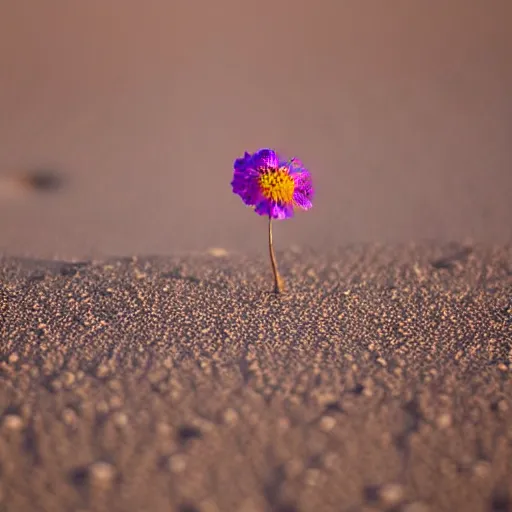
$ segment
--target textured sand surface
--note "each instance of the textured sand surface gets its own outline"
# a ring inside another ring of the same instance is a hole
[[[279,0],[195,2],[122,0],[1,0],[0,11],[0,512],[42,511],[317,512],[369,512],[506,511],[512,508],[512,309],[512,146],[512,41],[510,0],[385,0]],[[264,223],[230,193],[232,161],[243,152],[267,145],[301,158],[312,171],[317,193],[312,211],[275,227],[278,258],[289,289],[284,297],[272,296]],[[433,245],[391,245],[412,240],[436,240]],[[161,257],[122,258],[136,253]],[[318,252],[292,248],[295,243]]]
[[[130,259],[75,263],[5,258],[0,265],[1,362],[0,367],[0,510],[12,511],[269,511],[507,511],[512,505],[512,248],[508,246],[424,246],[355,246],[321,255],[298,249],[277,255],[289,290],[281,298],[267,292],[271,284],[268,261],[232,254]]]

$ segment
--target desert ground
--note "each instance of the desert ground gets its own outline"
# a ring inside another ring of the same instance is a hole
[[[93,0],[87,2],[8,0],[0,3],[0,416],[0,512],[29,511],[342,512],[504,512],[512,509],[512,104],[512,3],[505,1],[328,1],[193,2]],[[312,210],[275,225],[274,240],[286,293],[275,296],[266,244],[266,223],[230,192],[233,159],[261,147],[272,147],[307,164],[317,189]]]

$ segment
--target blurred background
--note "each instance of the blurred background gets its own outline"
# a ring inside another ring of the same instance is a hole
[[[508,0],[317,0],[204,1],[182,0],[90,0],[83,2],[64,0],[0,0],[0,252],[11,254],[68,258],[132,254],[162,254],[218,247],[239,251],[266,251],[266,223],[231,193],[232,163],[244,152],[272,146],[288,156],[298,156],[313,172],[317,193],[313,209],[275,227],[277,250],[293,245],[330,247],[365,241],[478,240],[499,242],[512,239],[512,2]],[[38,171],[51,171],[50,178],[36,179]]]

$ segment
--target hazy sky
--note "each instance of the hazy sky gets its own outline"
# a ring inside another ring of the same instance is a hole
[[[73,2],[66,0],[2,0],[0,12],[0,175],[50,165],[69,177],[64,188],[52,196],[0,197],[0,251],[69,257],[97,254],[162,253],[218,246],[241,250],[265,249],[265,221],[244,207],[230,189],[233,160],[245,151],[270,146],[301,158],[312,170],[317,190],[314,210],[278,225],[275,238],[279,249],[292,244],[330,246],[362,241],[402,241],[426,239],[511,239],[512,200],[512,3],[508,0],[400,0],[240,1],[96,0]]]

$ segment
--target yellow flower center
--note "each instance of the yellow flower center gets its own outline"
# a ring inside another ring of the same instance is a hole
[[[295,183],[293,179],[289,174],[286,168],[283,167],[276,170],[274,169],[264,169],[260,175],[259,180],[260,189],[264,197],[277,203],[286,204],[292,203],[295,186]]]

